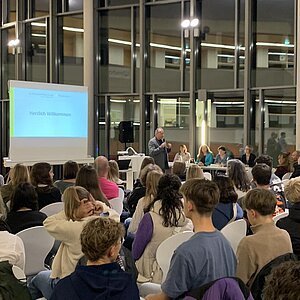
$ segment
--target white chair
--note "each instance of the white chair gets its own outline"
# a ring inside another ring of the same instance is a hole
[[[273,217],[273,220],[275,224],[276,224],[279,219],[287,217],[289,214],[289,213],[290,212],[286,211],[284,212],[283,212]]]
[[[195,233],[191,231],[184,231],[186,232],[181,232],[170,237],[161,243],[157,249],[156,255],[156,259],[163,273],[162,284],[165,280],[170,266],[171,259],[176,248],[184,242],[191,238]],[[147,296],[149,294],[156,294],[161,292],[161,285],[156,283],[147,282],[142,284],[139,286],[140,296],[143,297]]]
[[[204,172],[203,174],[205,179],[212,181],[210,180],[212,180],[212,176],[211,173],[207,172]]]
[[[292,174],[292,172],[290,172],[286,173],[284,176],[283,174],[282,181],[286,179],[290,179],[290,177]]]
[[[53,215],[63,210],[64,210],[64,203],[62,202],[54,202],[56,203],[52,203],[46,206],[41,209],[40,208],[40,213],[41,212],[47,215],[48,217]]]
[[[21,231],[16,234],[18,236],[23,240],[25,251],[25,275],[30,276],[34,275],[41,271],[46,269],[44,265],[44,261],[47,255],[52,248],[54,243],[54,239],[46,230],[43,226],[36,226]]]
[[[228,224],[224,227],[222,228],[221,232],[230,243],[233,250],[236,253],[238,245],[242,238],[246,236],[247,224],[245,220],[243,219],[239,219],[241,220],[237,220]]]
[[[123,210],[124,191],[122,188],[119,188],[119,197],[117,198],[110,199],[109,202],[111,206],[111,208],[115,210],[119,215],[121,215]]]

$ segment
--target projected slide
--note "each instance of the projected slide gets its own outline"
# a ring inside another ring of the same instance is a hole
[[[87,107],[87,93],[79,92],[51,90],[10,87],[11,110],[12,108],[11,116],[14,118],[11,129],[11,137],[87,137]]]
[[[87,87],[56,84],[15,81],[9,81],[10,105],[10,143],[9,158],[14,161],[20,162],[33,161],[62,161],[72,159],[84,159],[88,157],[88,92]]]

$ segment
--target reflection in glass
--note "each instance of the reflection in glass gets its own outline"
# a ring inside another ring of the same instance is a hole
[[[108,0],[108,5],[111,6],[121,5],[134,4],[138,4],[139,2],[139,0]]]
[[[1,77],[2,85],[1,98],[3,99],[7,99],[8,97],[8,88],[7,83],[8,85],[8,80],[15,79],[15,50],[13,47],[9,47],[7,46],[9,41],[16,39],[15,31],[15,27],[11,28],[5,29],[2,30],[2,45],[1,49],[2,49],[1,53],[2,59],[2,79]]]
[[[44,16],[48,14],[49,14],[49,0],[31,0],[32,2],[32,17],[37,17]]]
[[[58,3],[58,10],[59,12],[63,12],[78,11],[83,10],[83,0],[60,0]]]
[[[15,22],[16,20],[16,0],[7,0],[7,6],[8,4],[7,10],[8,8],[8,13],[7,22]],[[2,4],[3,0],[2,2],[1,0],[1,6]]]
[[[202,1],[202,15],[201,30],[203,34],[201,42],[201,66],[198,66],[198,72],[201,71],[200,82],[198,82],[198,88],[233,88],[234,84],[234,70],[235,60],[234,56],[235,42],[234,38],[235,34],[235,1],[233,0],[224,1],[214,0]]]
[[[291,85],[293,84],[294,68],[294,46],[295,42],[294,37],[294,6],[295,0],[286,0],[284,1],[257,1],[256,26],[256,31],[254,31],[254,39],[256,43],[255,51],[255,58],[256,64],[253,73],[253,86],[274,86]]]
[[[131,61],[132,57],[131,52],[131,13],[130,9],[122,9],[122,10],[100,11],[100,26],[99,33],[101,62],[99,70],[100,74],[99,75],[100,81],[99,83],[101,92],[130,92],[131,86]]]
[[[181,3],[171,3],[166,5],[149,6],[147,7],[149,15],[147,34],[149,34],[149,42],[148,47],[149,55],[148,66],[150,82],[147,87],[148,91],[180,91],[180,81],[181,49],[181,28],[180,24],[181,16]]]
[[[34,22],[26,24],[26,38],[27,36],[26,43],[26,80],[41,82],[47,82],[46,75],[46,59],[47,55],[46,38],[46,23],[44,19]]]
[[[139,139],[140,117],[139,111],[140,105],[140,100],[135,97],[114,97],[114,96],[110,98],[110,144],[110,154],[109,152],[111,158],[117,158],[117,151],[124,150],[126,144],[120,143],[119,138],[119,123],[122,121],[133,121],[134,130],[133,135],[134,139],[134,143],[127,143],[126,146],[132,146],[137,152],[139,148]]]
[[[184,97],[159,97],[157,105],[158,109],[158,127],[163,127],[165,132],[165,139],[172,144],[172,150],[169,156],[170,161],[172,161],[176,153],[179,149],[179,144],[185,144],[189,147],[189,118],[190,102],[188,98]]]
[[[60,56],[61,58],[59,68],[59,83],[79,85],[83,85],[83,61],[84,57],[83,36],[84,31],[83,26],[83,18],[82,14],[78,15],[75,15],[63,17],[59,19],[59,36]]]

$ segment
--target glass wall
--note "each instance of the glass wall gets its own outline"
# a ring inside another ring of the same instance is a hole
[[[83,35],[84,31],[83,26],[83,16],[82,14],[76,15],[60,17],[58,19],[59,28],[58,31],[59,55],[60,56],[59,73],[59,83],[69,84],[76,85],[83,85],[83,61],[84,57],[83,44]]]
[[[75,11],[79,11],[83,10],[83,0],[61,0],[56,2],[58,2],[58,12],[66,12]]]
[[[291,0],[279,1],[265,0],[263,1],[254,1],[257,5],[254,9],[253,15],[254,15],[253,25],[254,29],[253,35],[254,53],[254,59],[252,79],[252,86],[271,86],[290,85],[294,84],[294,46],[295,42],[294,35],[294,25],[295,1]]]

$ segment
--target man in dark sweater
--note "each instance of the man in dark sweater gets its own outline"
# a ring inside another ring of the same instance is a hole
[[[123,225],[111,219],[100,217],[89,222],[84,228],[81,234],[81,239],[82,251],[88,260],[86,266],[78,266],[72,274],[60,280],[53,292],[50,300],[59,300],[106,299],[115,300],[119,299],[126,300],[139,300],[139,292],[136,284],[133,279],[131,274],[124,272],[116,261],[118,255],[121,248],[122,240],[124,233]]]

